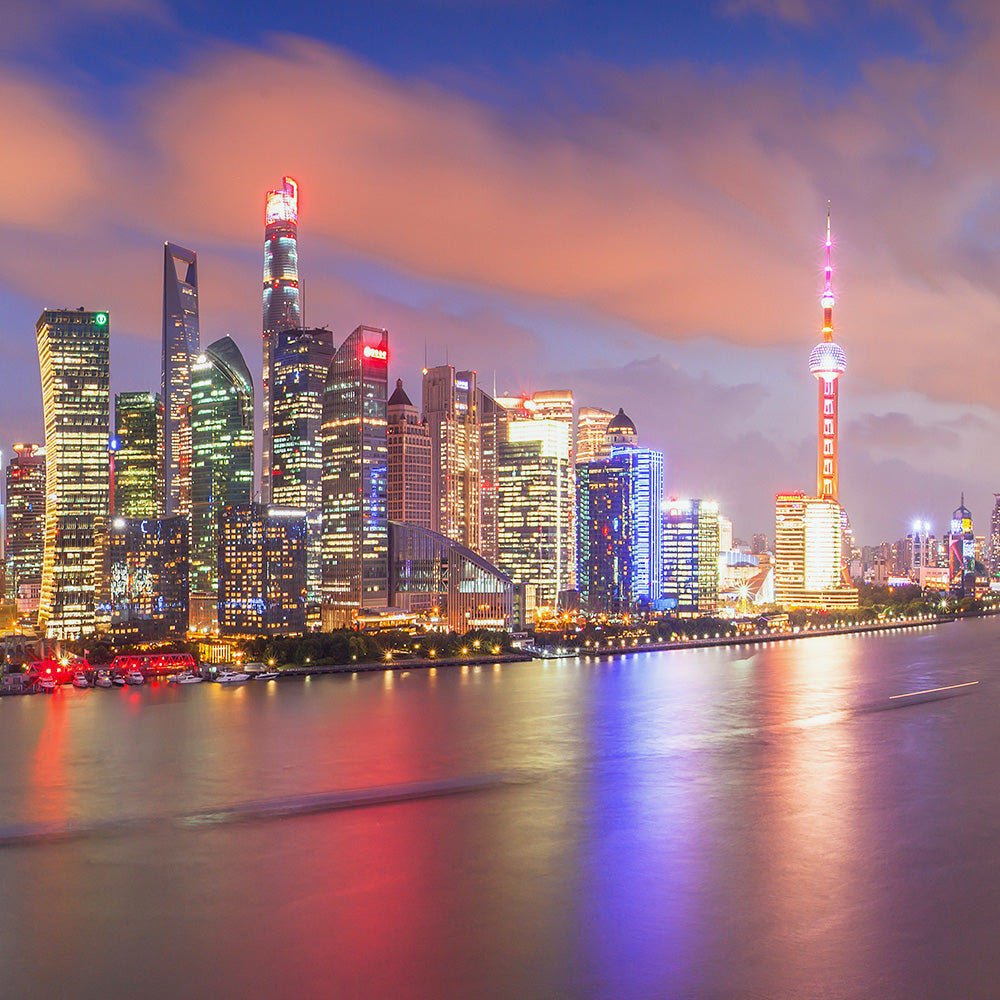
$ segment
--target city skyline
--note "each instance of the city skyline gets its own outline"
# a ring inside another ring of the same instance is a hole
[[[940,536],[962,489],[978,525],[986,526],[997,482],[978,460],[1000,427],[989,378],[1000,306],[994,293],[989,158],[975,138],[975,109],[993,85],[987,47],[998,29],[992,13],[971,3],[948,25],[858,5],[853,32],[879,27],[853,57],[841,37],[805,83],[806,49],[831,26],[820,8],[802,4],[718,4],[699,14],[666,14],[685,30],[661,51],[628,58],[589,21],[567,35],[592,62],[554,41],[564,5],[554,3],[525,43],[529,66],[519,90],[503,49],[523,12],[481,4],[483,19],[507,25],[495,43],[475,34],[470,51],[449,62],[394,37],[381,54],[307,7],[296,40],[210,23],[201,37],[179,33],[169,6],[158,29],[136,4],[113,25],[93,9],[74,12],[76,27],[134,40],[106,80],[79,64],[80,90],[101,96],[86,112],[50,78],[29,76],[21,64],[36,45],[68,46],[66,39],[16,26],[25,54],[8,56],[6,73],[23,99],[6,112],[15,147],[34,148],[43,129],[57,127],[72,156],[37,173],[10,159],[8,184],[25,192],[0,218],[11,239],[0,255],[0,310],[16,388],[0,405],[0,440],[41,440],[41,410],[31,328],[42,307],[106,307],[114,318],[113,391],[157,391],[159,374],[148,359],[161,330],[157,247],[174,239],[198,253],[203,342],[232,333],[259,383],[260,200],[286,174],[302,185],[302,277],[309,289],[309,323],[329,326],[338,342],[361,322],[392,330],[396,347],[390,374],[415,391],[423,361],[475,370],[501,391],[572,388],[577,405],[629,410],[648,445],[665,451],[667,493],[717,499],[741,538],[769,528],[775,493],[810,488],[815,439],[804,419],[812,389],[801,381],[801,349],[819,335],[813,297],[823,284],[816,267],[820,212],[832,198],[838,231],[838,327],[851,351],[851,377],[841,400],[841,495],[861,542],[901,537],[913,519],[928,520]],[[298,96],[281,148],[271,151],[260,137],[273,118],[250,115],[243,81],[250,76],[285,81],[262,99],[267,111],[290,89]],[[165,152],[160,185],[143,170],[191,106],[198,109],[188,138],[205,152],[195,163]],[[165,37],[155,78],[139,55],[157,29]],[[911,97],[920,83],[941,109],[932,119]],[[351,105],[378,113],[378,127],[347,113]],[[458,34],[473,32],[463,10],[454,17]],[[591,115],[581,113],[583,92],[596,103]],[[645,5],[633,6],[633,22],[651,15]],[[102,183],[102,166],[113,166],[114,185]],[[373,157],[381,140],[395,155]],[[433,207],[434,227],[419,221]],[[733,35],[747,42],[737,57]]]

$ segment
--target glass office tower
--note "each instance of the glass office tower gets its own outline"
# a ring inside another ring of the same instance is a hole
[[[323,622],[325,628],[349,625],[360,609],[388,606],[387,447],[388,331],[361,326],[342,343],[331,364],[324,393],[322,424],[322,568]]]
[[[199,321],[197,256],[195,252],[168,242],[164,246],[161,397],[164,405],[164,503],[167,512],[189,515],[191,499],[191,436],[190,419],[191,397],[191,365],[199,352]]]
[[[23,585],[35,590],[41,583],[45,529],[45,483],[46,471],[45,448],[33,443],[19,443],[14,445],[14,455],[9,462],[6,471],[6,528],[5,547],[7,596],[19,600],[19,608],[28,597],[27,593],[18,593]]]
[[[262,393],[263,417],[262,442],[262,494],[265,501],[271,500],[272,446],[272,427],[274,419],[274,397],[271,372],[273,351],[277,345],[277,335],[281,331],[302,325],[297,253],[298,185],[294,180],[285,176],[281,188],[267,192],[265,203],[265,227],[263,273],[263,366]]]
[[[148,392],[127,392],[115,394],[114,477],[113,512],[136,518],[159,518],[163,512],[164,438],[164,409],[160,395]]]
[[[250,502],[253,486],[253,391],[251,375],[242,355],[232,338],[226,336],[210,345],[192,367],[192,507],[190,562],[191,591],[200,594],[212,594],[216,590],[217,526],[220,512],[226,505]]]

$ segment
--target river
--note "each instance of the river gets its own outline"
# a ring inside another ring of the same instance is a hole
[[[255,682],[237,687],[160,685],[0,699],[0,996],[14,998],[342,997],[443,998],[995,998],[1000,991],[1000,617],[868,635],[828,636],[782,643],[641,653],[611,660],[578,659]]]

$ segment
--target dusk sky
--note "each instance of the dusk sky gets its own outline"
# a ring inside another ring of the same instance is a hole
[[[1000,422],[1000,9],[985,1],[944,4],[881,0],[840,4],[810,0],[710,0],[669,3],[572,3],[561,0],[371,0],[359,4],[170,3],[165,0],[7,0],[0,44],[0,179],[0,318],[5,374],[0,400],[0,446],[43,437],[34,323],[43,307],[106,308],[111,314],[113,391],[160,388],[162,243],[175,241],[199,252],[202,344],[231,333],[260,382],[263,195],[287,173],[300,183],[299,247],[307,325],[330,325],[338,341],[361,323],[390,329],[390,370],[419,405],[423,360],[477,369],[483,385],[501,392],[571,388],[578,404],[627,410],[645,443],[665,451],[667,494],[719,500],[740,537],[774,529],[774,492],[815,489],[816,385],[805,364],[822,326],[819,297],[827,199],[833,205],[835,333],[849,360],[841,386],[841,498],[861,543],[899,538],[918,515],[940,534],[963,489],[979,534],[988,533]]]

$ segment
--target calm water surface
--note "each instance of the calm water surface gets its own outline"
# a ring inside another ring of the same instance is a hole
[[[611,661],[565,661],[279,681],[227,689],[212,685],[78,692],[0,700],[0,996],[47,997],[753,998],[1000,997],[1000,618],[873,636],[828,637],[773,645],[642,654]],[[969,681],[979,685],[918,704],[890,696]],[[402,801],[334,808],[387,787]]]

